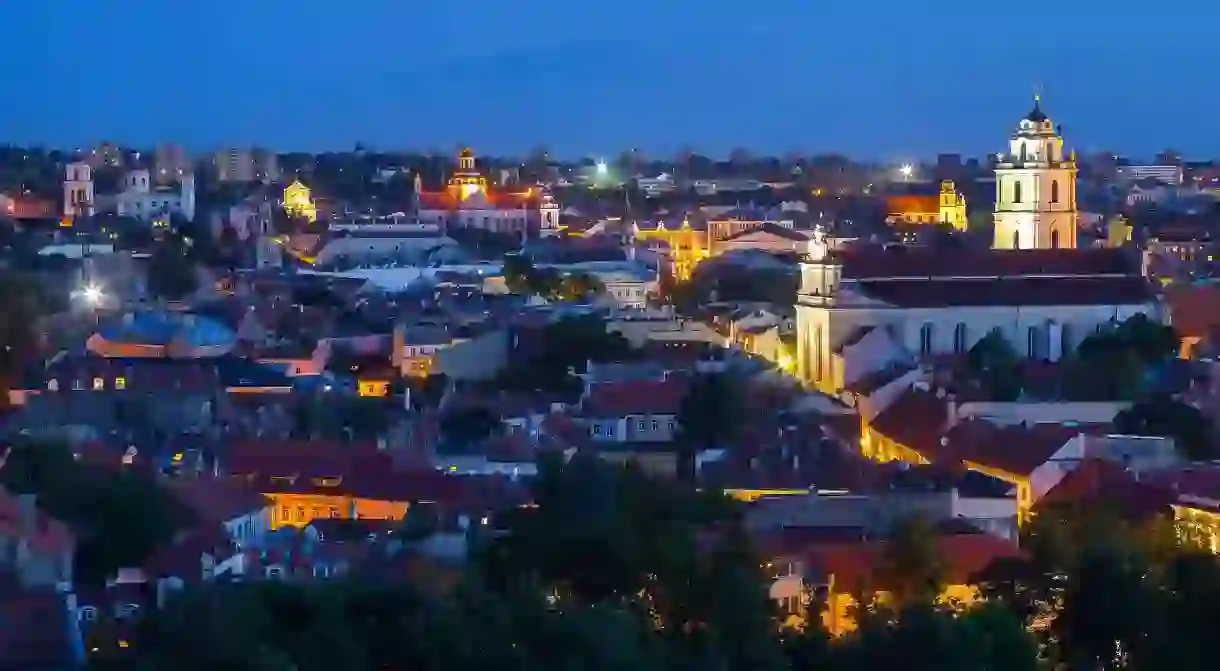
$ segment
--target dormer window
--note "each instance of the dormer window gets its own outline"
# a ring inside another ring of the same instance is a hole
[[[83,390],[83,383],[80,379],[74,379],[72,385],[72,389],[78,391]]]
[[[114,388],[117,390],[124,390],[126,387],[126,381],[124,377],[116,377],[114,383]]]
[[[47,387],[48,391],[55,392],[59,390],[59,384],[57,379],[52,379],[47,382]]]
[[[78,616],[81,621],[88,622],[93,622],[97,620],[97,609],[92,606],[84,606],[79,609]]]
[[[105,389],[105,382],[104,378],[99,377],[95,377],[92,383],[92,387],[94,391],[100,391]]]

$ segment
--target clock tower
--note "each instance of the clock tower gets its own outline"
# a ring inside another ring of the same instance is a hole
[[[1077,209],[1076,204],[1076,165],[1074,152],[1064,158],[1062,139],[1049,118],[1041,109],[1039,97],[1035,97],[1034,109],[1019,123],[1016,131],[1010,138],[1008,151],[999,155],[995,170],[996,196],[995,200],[993,249],[1029,249],[1076,248]]]

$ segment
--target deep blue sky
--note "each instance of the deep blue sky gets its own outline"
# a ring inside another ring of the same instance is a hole
[[[839,151],[862,157],[897,160],[949,151],[976,154],[998,150],[1040,83],[1046,109],[1065,128],[1072,147],[1149,154],[1170,145],[1197,159],[1219,155],[1214,35],[1220,4],[1187,1],[1162,14],[1136,0],[1081,0],[1059,3],[899,0],[820,2],[813,0],[616,0],[601,3],[560,0],[205,0],[14,0],[0,3],[0,68],[5,104],[0,107],[0,141],[70,146],[106,139],[139,146],[170,139],[197,151],[223,144],[257,143],[281,151],[349,148],[359,140],[381,149],[445,149],[468,142],[484,153],[524,151],[542,142],[561,155],[609,155],[628,146],[667,156],[684,144],[713,155],[741,145],[758,152]]]

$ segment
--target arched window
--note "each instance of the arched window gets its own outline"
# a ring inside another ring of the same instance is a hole
[[[1062,324],[1060,329],[1061,343],[1061,358],[1069,357],[1074,353],[1072,349],[1073,346],[1070,331],[1070,325],[1066,323]]]
[[[1023,142],[1020,145],[1019,158],[1022,163],[1026,162],[1028,158],[1027,144]]]
[[[1018,180],[1014,181],[1013,188],[1013,203],[1022,203],[1022,183]]]
[[[1020,240],[1020,235],[1019,231],[1013,231],[1012,249],[1021,249]]]
[[[1040,357],[1039,336],[1039,329],[1035,326],[1028,327],[1028,335],[1027,350],[1028,358],[1032,359],[1036,359]]]
[[[1060,236],[1058,230],[1051,230],[1051,247],[1057,249],[1060,245]]]
[[[921,328],[920,333],[920,354],[927,355],[932,352],[933,344],[933,325],[929,323],[925,323]]]
[[[1053,180],[1051,184],[1050,195],[1050,203],[1059,203],[1059,184],[1057,180]]]
[[[964,353],[967,349],[967,327],[965,323],[958,323],[955,328],[954,333],[954,352],[958,354]]]

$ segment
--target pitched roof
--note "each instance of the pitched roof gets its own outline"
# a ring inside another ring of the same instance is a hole
[[[895,195],[886,197],[886,208],[888,214],[906,214],[910,213],[929,214],[938,214],[940,210],[939,199],[938,195]]]
[[[0,488],[0,536],[25,539],[33,551],[46,554],[59,554],[73,551],[75,538],[67,526],[36,507],[33,495],[15,495]],[[26,510],[26,505],[33,506],[31,510]]]
[[[891,405],[877,415],[869,425],[872,430],[920,454],[930,461],[935,461],[939,450],[940,437],[948,419],[948,408],[945,401],[929,391],[913,388],[899,395]]]
[[[581,414],[587,417],[620,417],[628,415],[655,414],[677,414],[689,386],[686,380],[672,378],[661,381],[641,380],[595,384],[591,386],[589,393],[582,403]]]
[[[268,502],[265,496],[245,484],[235,480],[208,478],[176,478],[168,480],[166,486],[170,493],[201,521],[205,523],[224,523],[239,517],[253,513],[267,506]]]
[[[945,571],[944,579],[948,585],[971,584],[975,578],[997,560],[1022,556],[1021,552],[1012,542],[983,533],[942,533],[935,538]],[[828,543],[811,548],[807,556],[810,567],[828,576],[833,575],[837,591],[849,593],[872,585],[875,572],[883,556],[885,541],[875,542],[862,541],[854,542]]]
[[[943,453],[956,460],[967,462],[1017,475],[1028,475],[1048,461],[1065,444],[1083,431],[1091,430],[1096,427],[1053,423],[1019,424],[1002,426],[980,419],[970,419],[958,423],[945,434]]]
[[[1116,509],[1123,518],[1130,520],[1141,520],[1167,511],[1177,498],[1170,488],[1152,483],[1139,481],[1136,476],[1112,461],[1096,458],[1084,459],[1040,498],[1034,506],[1035,510],[1067,505],[1085,505],[1101,504]]]
[[[1139,275],[1139,265],[1121,249],[977,250],[969,249],[943,248],[880,247],[869,246],[848,248],[835,253],[843,265],[842,277],[846,279],[917,278],[987,278],[1033,276]]]
[[[1186,284],[1172,284],[1164,291],[1168,305],[1172,324],[1178,336],[1206,338],[1220,328],[1220,286],[1209,284],[1202,285]]]
[[[1031,305],[1060,306],[1085,305],[1142,305],[1154,300],[1153,290],[1143,278],[1136,276],[1123,277],[1008,277],[997,279],[939,279],[914,282],[876,281],[861,282],[856,286],[865,295],[893,306],[906,308],[962,306],[1008,306]]]

